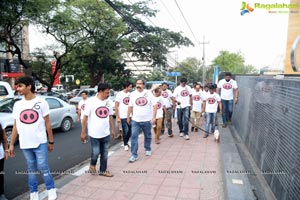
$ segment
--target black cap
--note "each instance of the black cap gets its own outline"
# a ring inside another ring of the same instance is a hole
[[[212,84],[207,87],[210,89],[216,89],[216,86],[213,84]]]

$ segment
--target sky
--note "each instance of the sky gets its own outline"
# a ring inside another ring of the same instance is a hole
[[[283,69],[286,49],[288,18],[288,14],[284,13],[270,13],[265,9],[254,8],[255,3],[267,4],[268,3],[282,3],[289,4],[290,0],[250,0],[246,1],[255,11],[241,15],[242,1],[238,0],[233,0],[229,1],[219,0],[210,1],[206,0],[154,0],[150,7],[159,10],[155,18],[150,18],[151,22],[146,18],[143,18],[146,23],[151,24],[169,29],[173,31],[180,32],[191,40],[196,45],[193,47],[184,47],[177,49],[170,49],[171,53],[168,56],[169,64],[174,65],[175,61],[180,62],[189,57],[195,57],[202,60],[203,54],[203,37],[205,37],[205,42],[210,43],[205,45],[205,60],[206,64],[210,64],[214,58],[218,56],[220,51],[225,50],[234,53],[241,52],[245,59],[245,64],[252,65],[258,69],[267,66],[273,69]],[[53,41],[49,36],[38,34],[37,28],[30,26],[30,46],[31,52],[35,48]],[[137,0],[122,0],[129,4]],[[277,9],[270,9],[273,11],[280,11]],[[184,15],[180,14],[179,7]],[[286,12],[287,9],[280,9]],[[183,17],[185,17],[187,24]]]

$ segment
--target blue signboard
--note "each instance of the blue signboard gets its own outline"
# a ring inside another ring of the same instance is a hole
[[[166,76],[181,76],[181,72],[166,72]]]

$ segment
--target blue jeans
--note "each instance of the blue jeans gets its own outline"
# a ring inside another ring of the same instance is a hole
[[[130,126],[127,122],[127,119],[125,118],[123,119],[121,119],[122,132],[122,136],[124,144],[124,145],[128,145],[129,138],[131,137],[131,124]]]
[[[27,164],[28,182],[29,188],[31,193],[39,191],[38,190],[38,183],[37,174],[41,173],[45,184],[48,191],[49,190],[55,188],[54,181],[49,169],[48,162],[48,144],[46,143],[42,143],[44,144],[41,144],[36,148],[27,149],[23,149],[23,153],[25,157]]]
[[[138,155],[137,150],[138,152],[138,135],[141,128],[144,134],[144,147],[146,151],[151,151],[151,138],[152,140],[151,134],[152,124],[151,126],[151,121],[139,122],[137,122],[133,120],[131,120],[132,133],[131,140],[131,153],[136,159]]]
[[[177,116],[178,124],[180,132],[181,133],[185,133],[183,134],[188,135],[189,126],[190,112],[190,107],[187,107],[183,108],[177,108]]]
[[[227,124],[228,121],[231,120],[232,115],[233,111],[233,100],[222,100],[224,99],[221,100],[222,106],[222,116],[223,124]]]
[[[211,133],[214,133],[215,129],[216,115],[218,114],[214,113],[206,113],[206,125],[205,127],[206,135],[210,134],[209,133],[209,128],[211,122]]]
[[[100,153],[100,173],[105,173],[107,169],[108,152],[111,136],[109,135],[103,138],[96,138],[90,137],[91,143],[91,158],[90,165],[96,166],[95,165],[97,164],[97,160]]]

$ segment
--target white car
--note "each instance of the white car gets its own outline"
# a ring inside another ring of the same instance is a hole
[[[63,132],[67,132],[68,131],[73,127],[73,123],[76,122],[77,116],[75,107],[58,98],[50,96],[40,96],[39,94],[39,97],[45,99],[48,104],[49,104],[50,112],[50,116],[51,126],[53,129],[60,128]],[[1,101],[0,102],[0,121],[3,129],[5,129],[7,135],[8,141],[10,141],[12,129],[14,121],[14,119],[12,115],[13,107],[15,102],[21,99],[22,98],[7,98]]]

